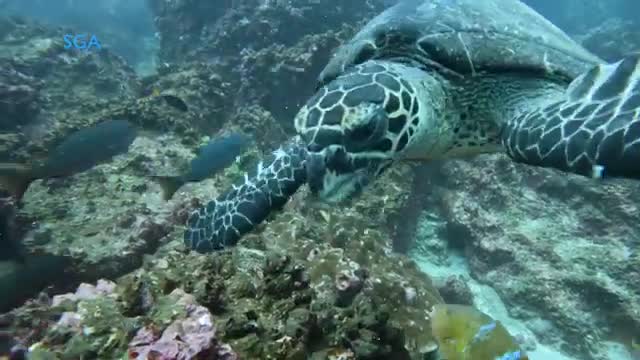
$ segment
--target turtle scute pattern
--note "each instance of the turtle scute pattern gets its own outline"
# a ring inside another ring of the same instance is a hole
[[[412,60],[414,65],[435,69],[443,74],[458,77],[504,73],[517,73],[569,82],[592,66],[602,61],[576,43],[560,29],[519,0],[408,0],[391,7],[369,22],[351,41],[340,48],[321,73],[319,79],[322,85],[334,79],[350,67],[372,59]]]
[[[297,131],[303,134],[309,133],[314,135],[308,138],[313,145],[321,147],[331,144],[340,143],[346,129],[350,129],[349,119],[358,118],[358,114],[352,113],[358,110],[358,105],[365,103],[373,103],[383,106],[385,111],[389,118],[388,129],[390,136],[379,142],[374,150],[384,153],[392,152],[397,153],[405,149],[416,131],[418,131],[420,103],[416,98],[416,92],[412,85],[402,77],[401,66],[385,62],[367,62],[351,68],[330,83],[320,88],[301,110],[295,120]]]
[[[551,104],[533,112],[524,113],[508,122],[503,132],[502,141],[510,157],[517,161],[529,164],[555,168],[588,176],[599,176],[624,177],[640,179],[640,55],[631,55],[616,63],[599,65],[574,80],[567,90],[566,99]]]

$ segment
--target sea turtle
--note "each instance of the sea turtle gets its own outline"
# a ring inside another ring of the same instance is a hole
[[[301,108],[295,119],[296,137],[276,152],[270,165],[259,168],[257,174],[192,214],[184,238],[187,246],[200,252],[207,252],[234,244],[274,209],[280,207],[304,182],[321,199],[334,203],[354,196],[395,161],[440,159],[503,151],[514,161],[590,176],[640,178],[640,55],[631,55],[615,63],[606,64],[571,39],[562,31],[519,0],[407,0],[389,8],[373,19],[350,40],[339,48],[320,75],[316,94]]]

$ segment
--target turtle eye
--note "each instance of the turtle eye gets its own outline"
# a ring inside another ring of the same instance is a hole
[[[378,108],[357,124],[345,131],[344,146],[349,151],[358,151],[373,147],[384,138],[388,128],[388,118],[386,113],[383,108]]]

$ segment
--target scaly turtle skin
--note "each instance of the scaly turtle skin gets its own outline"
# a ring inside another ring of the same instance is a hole
[[[328,202],[338,202],[356,195],[395,161],[441,159],[503,151],[515,161],[590,176],[640,178],[640,55],[633,55],[613,64],[604,64],[548,21],[518,0],[407,0],[393,6],[369,22],[352,40],[341,47],[320,75],[317,92],[294,118],[297,136],[276,153],[274,162],[240,185],[191,216],[185,236],[186,245],[202,253],[233,245],[273,210],[281,206],[303,183],[308,183],[312,192]]]

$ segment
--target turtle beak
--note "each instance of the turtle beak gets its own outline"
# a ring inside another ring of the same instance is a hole
[[[330,203],[336,203],[348,200],[359,194],[365,185],[369,183],[370,177],[367,168],[358,168],[354,166],[353,160],[343,147],[334,145],[324,149],[322,151],[308,154],[306,165],[308,186],[313,196]]]
[[[324,156],[322,153],[309,153],[306,161],[306,165],[308,184],[309,188],[313,194],[317,194],[318,192],[322,190],[324,176],[326,172],[326,164]]]

